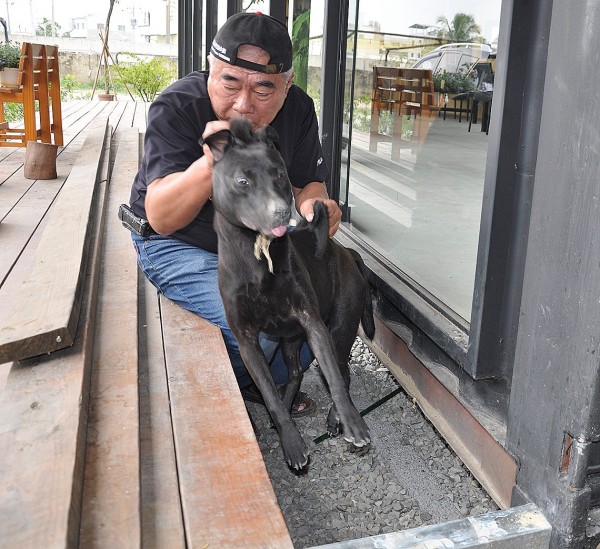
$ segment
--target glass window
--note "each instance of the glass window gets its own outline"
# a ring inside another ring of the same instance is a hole
[[[354,21],[351,1],[347,69],[353,86],[346,102],[347,136],[350,154],[342,168],[341,202],[346,213],[347,226],[435,302],[447,307],[469,322],[471,311],[488,140],[493,84],[501,0],[463,0],[451,2],[433,0],[417,5],[399,0],[374,0],[357,4]]]

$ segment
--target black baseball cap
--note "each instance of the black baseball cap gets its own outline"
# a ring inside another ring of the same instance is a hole
[[[272,17],[258,12],[249,13],[245,12],[235,14],[228,18],[216,34],[211,47],[211,54],[217,58],[229,64],[269,74],[287,72],[292,66],[292,45],[287,29],[284,24]],[[256,46],[264,50],[271,56],[268,65],[255,64],[237,57],[239,47],[246,44]]]

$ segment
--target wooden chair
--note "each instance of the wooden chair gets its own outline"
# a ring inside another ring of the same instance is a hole
[[[429,129],[429,118],[436,107],[434,99],[435,95],[431,69],[410,69],[374,66],[370,139],[369,151],[377,152],[377,144],[382,141],[392,141],[392,160],[399,160],[402,143],[402,124],[404,115],[413,116],[413,132],[408,146],[412,146],[415,142],[419,144],[423,142]],[[392,137],[384,135],[379,131],[380,115],[382,111],[392,112]],[[407,140],[403,140],[406,147]]]
[[[60,83],[59,58],[58,46],[45,45],[46,53],[50,104],[51,132],[54,136],[54,144],[62,147],[63,144],[62,111],[61,106]]]
[[[58,65],[58,47],[40,44],[23,43],[21,53],[17,86],[13,88],[0,87],[0,146],[17,147],[26,145],[28,141],[40,141],[44,143],[52,143],[54,138],[54,145],[63,145],[62,120],[60,100],[60,81]],[[23,128],[10,128],[4,117],[4,103],[15,103],[23,105]],[[39,129],[35,109],[36,100],[39,108]]]

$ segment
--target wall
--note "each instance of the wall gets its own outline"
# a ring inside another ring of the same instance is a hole
[[[101,40],[91,40],[79,38],[48,37],[28,35],[15,35],[15,41],[22,42],[53,44],[59,46],[60,76],[72,75],[79,81],[86,83],[93,83],[97,72],[102,44]],[[135,43],[117,40],[109,40],[109,49],[112,56],[118,62],[120,53],[129,52],[142,56],[164,56],[177,60],[177,44],[164,44],[141,42]]]

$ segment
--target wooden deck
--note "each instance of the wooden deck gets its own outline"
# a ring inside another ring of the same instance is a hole
[[[119,203],[128,201],[131,183],[139,163],[148,109],[147,103],[79,101],[63,104],[64,146],[59,150],[56,179],[33,181],[23,177],[24,148],[0,149],[0,352],[14,358],[0,366],[0,547],[163,548],[207,547],[232,548],[292,548],[292,543],[274,493],[218,329],[163,298],[139,275],[129,235],[116,216]],[[449,531],[461,536],[462,524],[410,531],[394,547],[414,547],[412,539],[446,539]],[[537,510],[525,509],[537,531],[522,527],[522,536],[534,535],[539,543],[530,547],[546,547],[550,529]],[[351,540],[338,547],[371,547],[369,540]],[[524,512],[517,508],[510,516]]]
[[[0,366],[0,547],[233,547],[293,547],[279,508],[218,329],[159,296],[138,272],[130,237],[117,218],[118,204],[128,201],[131,183],[138,167],[148,108],[147,103],[79,101],[63,105],[64,144],[57,158],[58,179],[32,181],[23,177],[24,148],[3,148],[0,153],[0,356],[12,358]]]

